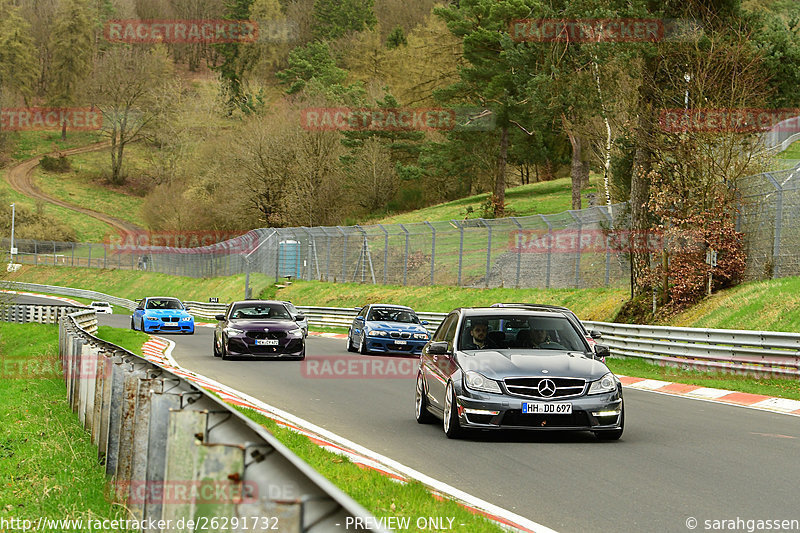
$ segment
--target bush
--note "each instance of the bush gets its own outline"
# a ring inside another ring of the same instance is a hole
[[[40,162],[41,167],[46,171],[55,172],[65,172],[69,171],[71,167],[69,161],[66,156],[52,157],[44,154]]]

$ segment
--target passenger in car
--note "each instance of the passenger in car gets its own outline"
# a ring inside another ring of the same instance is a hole
[[[487,336],[488,332],[488,322],[483,320],[477,320],[472,323],[469,331],[470,336],[466,341],[463,349],[469,350],[482,349],[491,349],[499,347],[493,342],[491,338]]]

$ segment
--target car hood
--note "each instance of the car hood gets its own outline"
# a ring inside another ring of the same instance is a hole
[[[364,326],[369,329],[393,331],[420,332],[427,332],[426,328],[420,324],[415,324],[387,321],[368,321]]]
[[[190,316],[188,312],[182,309],[146,309],[145,314],[149,316],[163,317],[184,316]]]
[[[254,320],[242,319],[233,319],[228,322],[228,326],[248,331],[258,330],[263,331],[268,328],[271,331],[286,331],[298,328],[297,323],[289,319],[258,319]]]
[[[485,350],[481,351],[462,351],[457,353],[457,361],[463,370],[473,370],[481,373],[489,378],[499,380],[509,377],[538,376],[547,375],[553,377],[570,377],[583,378],[589,380],[597,379],[609,371],[604,364],[580,352],[569,352],[549,350]]]

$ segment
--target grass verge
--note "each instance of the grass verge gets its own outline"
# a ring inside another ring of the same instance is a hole
[[[607,358],[607,365],[613,372],[621,375],[681,383],[714,388],[731,390],[741,392],[800,400],[800,381],[795,379],[761,377],[695,370],[685,370],[674,367],[657,365],[644,360],[629,358]]]
[[[41,368],[43,362],[58,369],[58,327],[51,325],[27,324],[9,324],[0,322],[0,354],[3,360],[4,379],[0,380],[0,449],[0,518],[38,520],[39,516],[51,519],[124,519],[128,516],[122,507],[113,504],[105,497],[106,481],[104,469],[97,462],[97,450],[67,403],[64,382],[60,377],[44,377],[15,372],[21,368]],[[11,371],[12,378],[5,371]]]
[[[18,272],[7,274],[5,280],[55,285],[93,290],[108,294],[133,300],[148,296],[173,296],[182,300],[207,301],[209,297],[218,297],[222,303],[240,299],[244,296],[245,275],[199,279],[149,272],[125,270],[113,270],[79,267],[72,268],[24,265]],[[273,278],[259,274],[250,274],[250,285],[254,295],[261,297],[273,297],[275,293]]]
[[[150,335],[137,331],[107,326],[99,326],[96,335],[97,337],[112,343],[125,349],[139,356],[143,356],[142,345],[150,339]]]
[[[236,406],[241,412],[273,433],[281,442],[318,472],[354,499],[377,517],[401,517],[410,519],[410,529],[415,530],[417,519],[423,517],[442,517],[446,525],[452,519],[451,531],[468,533],[499,532],[504,530],[484,517],[474,514],[453,501],[436,499],[422,483],[414,482],[404,484],[395,481],[374,470],[363,468],[353,463],[347,458],[323,449],[303,435],[278,425],[272,420],[252,409]]]

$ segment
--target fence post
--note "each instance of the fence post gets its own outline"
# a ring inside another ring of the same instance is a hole
[[[430,280],[430,284],[434,286],[435,258],[435,249],[436,231],[434,227],[427,221],[424,223],[431,229],[432,233],[431,259]]]
[[[517,252],[516,275],[515,288],[520,288],[521,257],[522,251],[522,226],[518,221],[516,217],[510,217],[512,221],[516,225],[518,229],[517,238]]]
[[[38,247],[37,242],[38,241],[34,240],[34,265],[38,265]]]
[[[387,280],[388,270],[387,272],[388,264],[388,246],[389,236],[388,232],[381,223],[377,224],[384,233],[384,257],[383,280],[383,284],[385,285],[387,284]]]
[[[275,278],[277,284],[279,280],[280,268],[281,242],[281,239],[280,233],[276,230],[277,242],[276,265],[275,274]]]
[[[326,265],[325,282],[330,281],[331,249],[331,238],[327,231],[326,227],[322,227],[323,232],[326,237]]]
[[[343,242],[342,265],[342,274],[340,282],[346,282],[347,274],[346,266],[347,248],[347,233],[343,230],[341,226],[337,226],[337,229],[342,233],[343,237]]]
[[[103,260],[104,266],[104,268],[107,268],[107,247],[105,243],[103,245],[104,256]]]
[[[766,172],[765,175],[776,189],[776,211],[774,224],[773,255],[773,264],[772,279],[780,278],[780,246],[782,227],[783,197],[783,188],[773,176],[770,172]]]
[[[546,267],[545,288],[550,288],[551,271],[552,253],[552,226],[548,219],[547,219],[545,215],[541,214],[539,215],[547,226],[548,230],[548,247],[546,263]]]
[[[405,250],[404,257],[403,280],[403,286],[407,285],[408,256],[409,252],[409,233],[403,224],[399,224],[400,228],[404,231],[405,235]]]
[[[487,289],[489,285],[491,258],[492,234],[492,227],[486,223],[486,222],[483,218],[479,218],[480,222],[487,228],[488,232],[487,254],[486,259],[485,285]]]
[[[577,223],[578,225],[577,251],[576,255],[575,272],[575,276],[574,287],[579,289],[580,285],[580,271],[581,249],[582,225],[580,218],[576,215],[574,210],[568,210],[568,212]]]
[[[464,227],[459,221],[455,220],[451,220],[451,224],[455,225],[459,229],[460,233],[459,251],[458,260],[458,281],[457,283],[460,288],[462,282],[462,269],[463,255],[464,233]]]

